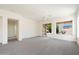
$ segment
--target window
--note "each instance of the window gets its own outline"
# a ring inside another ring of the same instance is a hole
[[[56,25],[56,33],[59,34],[65,34],[72,35],[72,21],[66,21],[62,22],[57,22]]]

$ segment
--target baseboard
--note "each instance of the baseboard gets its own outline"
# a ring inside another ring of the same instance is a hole
[[[8,42],[2,42],[2,44],[8,44]]]
[[[23,38],[24,39],[29,39],[38,37],[42,37],[40,36],[33,36],[35,37]]]

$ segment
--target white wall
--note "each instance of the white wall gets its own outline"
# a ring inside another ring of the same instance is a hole
[[[4,16],[0,16],[0,43],[6,44],[8,39],[7,32],[7,17],[6,16],[2,17]]]
[[[2,42],[3,36],[3,27],[2,29],[3,23],[2,25],[3,21],[1,15],[0,17],[0,44]]]
[[[78,15],[77,22],[77,42],[79,46],[79,17]]]
[[[48,33],[48,37],[61,39],[63,40],[72,41],[76,41],[75,36],[75,31],[74,27],[75,29],[74,23],[74,19],[75,21],[74,16],[71,16],[73,17],[69,17],[71,18],[67,20],[64,20],[65,16],[64,18],[58,18],[47,20],[41,22],[41,27],[42,25],[43,24],[48,23],[52,23],[52,33]],[[68,21],[69,20],[73,20],[72,26],[73,28],[72,35],[61,35],[63,34],[59,35],[61,34],[56,34],[56,22]],[[42,34],[42,26],[41,28],[41,36]]]
[[[79,46],[79,9],[76,14],[77,14],[77,19],[76,17],[77,21],[77,43]]]
[[[38,21],[30,20],[23,20],[22,23],[22,38],[28,38],[32,37],[39,36],[39,22]]]

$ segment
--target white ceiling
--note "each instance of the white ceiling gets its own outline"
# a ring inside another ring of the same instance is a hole
[[[33,19],[37,20],[44,19],[44,17],[55,17],[64,16],[73,15],[76,11],[78,7],[78,5],[70,5],[66,4],[68,5],[64,4],[65,5],[61,4],[61,5],[56,4],[58,5],[54,4],[56,5],[52,4],[10,4],[12,5],[9,4],[5,5],[7,4],[2,4],[1,6],[0,4],[0,9],[2,9],[10,11],[21,14],[22,15],[27,18]]]

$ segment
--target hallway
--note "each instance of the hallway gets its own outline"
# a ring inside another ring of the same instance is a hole
[[[73,42],[66,41],[62,40],[53,39],[49,38],[37,37],[33,38],[24,39],[23,41],[19,41],[13,40],[15,41],[10,41],[8,44],[4,45],[0,45],[0,54],[3,55],[79,55],[79,47]]]

